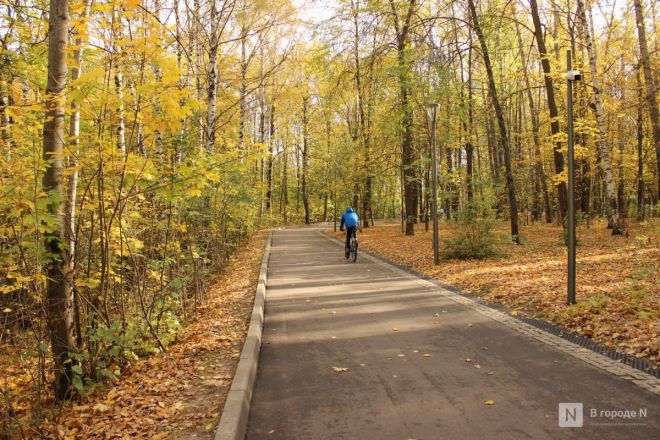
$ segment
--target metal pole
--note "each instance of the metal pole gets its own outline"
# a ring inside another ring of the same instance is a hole
[[[568,134],[568,203],[567,224],[568,246],[568,275],[567,298],[568,304],[576,304],[576,299],[575,283],[576,275],[576,251],[575,210],[574,177],[574,145],[573,122],[573,100],[572,93],[573,81],[568,77],[567,86],[567,104],[568,122],[567,126]],[[571,56],[571,51],[567,49],[567,68],[570,73],[572,67]]]
[[[437,215],[438,211],[437,204],[438,206],[437,183],[437,164],[436,141],[436,124],[438,103],[428,104],[431,115],[431,139],[432,161],[432,190],[433,212],[433,240],[434,260],[434,264],[437,265],[440,263],[439,250],[439,242],[438,219]]]

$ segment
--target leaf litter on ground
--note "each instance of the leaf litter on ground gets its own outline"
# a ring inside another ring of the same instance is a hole
[[[43,434],[49,438],[75,438],[96,439],[119,438],[172,439],[185,438],[212,439],[224,405],[246,335],[251,314],[261,261],[268,233],[263,231],[253,236],[211,284],[207,302],[198,308],[196,318],[180,334],[177,342],[171,345],[166,353],[160,353],[140,361],[113,384],[69,403],[75,411],[62,411],[59,419],[47,419],[42,424]]]

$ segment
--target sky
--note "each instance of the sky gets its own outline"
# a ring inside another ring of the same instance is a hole
[[[336,4],[334,0],[293,0],[293,4],[297,7],[301,19],[307,22],[314,23],[320,23],[329,19],[332,15],[334,7]]]

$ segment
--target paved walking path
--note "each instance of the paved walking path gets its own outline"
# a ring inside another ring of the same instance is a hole
[[[609,360],[597,358],[590,364],[572,355],[581,349],[563,340],[555,346],[524,333],[505,320],[495,320],[481,309],[454,301],[455,296],[362,253],[355,264],[344,260],[340,244],[323,236],[320,228],[302,228],[278,231],[273,234],[267,286],[266,315],[257,382],[249,418],[247,439],[356,439],[566,439],[660,438],[660,397],[626,379],[606,370]],[[558,406],[560,402],[583,403],[583,428],[558,427]],[[612,411],[646,411],[646,417],[612,418]],[[349,369],[343,372],[333,371],[333,367]],[[594,409],[599,417],[589,417]]]

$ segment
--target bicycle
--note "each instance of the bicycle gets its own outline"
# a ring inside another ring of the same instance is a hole
[[[349,240],[349,254],[345,257],[348,259],[352,259],[355,263],[357,259],[358,243],[356,234],[358,229],[354,229]]]

